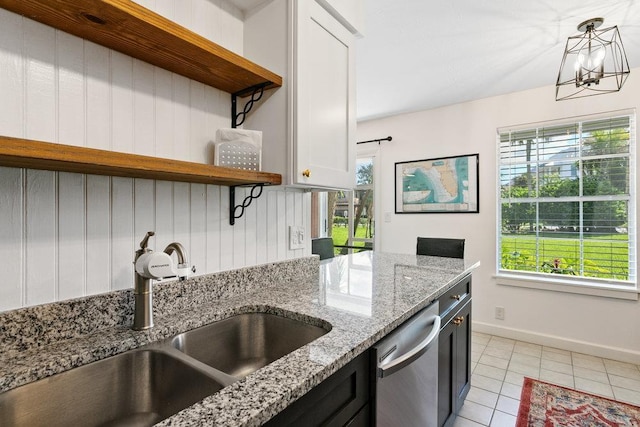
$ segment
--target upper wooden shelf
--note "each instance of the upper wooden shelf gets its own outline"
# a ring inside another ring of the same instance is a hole
[[[259,172],[146,156],[58,144],[0,136],[0,166],[27,168],[102,175],[175,181],[210,184],[229,186],[260,184],[281,185],[281,174]]]
[[[230,93],[242,96],[250,95],[254,86],[266,84],[266,89],[282,86],[282,77],[238,55],[130,0],[0,0],[0,7],[93,42]]]

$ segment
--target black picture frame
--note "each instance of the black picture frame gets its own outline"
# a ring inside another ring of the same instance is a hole
[[[455,156],[425,159],[400,162],[395,163],[395,214],[432,213],[479,213],[479,153]]]

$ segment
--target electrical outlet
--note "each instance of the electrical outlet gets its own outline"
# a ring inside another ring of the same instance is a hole
[[[305,245],[306,241],[305,236],[304,227],[298,226],[289,226],[289,249],[292,250],[299,249],[303,249]]]
[[[503,307],[496,306],[495,309],[495,318],[499,320],[504,320],[505,316],[505,308]]]

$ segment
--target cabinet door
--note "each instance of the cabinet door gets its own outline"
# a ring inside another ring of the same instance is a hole
[[[293,136],[294,165],[291,173],[294,183],[329,188],[353,188],[355,181],[355,75],[354,36],[314,0],[301,0],[296,3],[296,26],[294,47],[296,54],[293,62],[296,81],[293,91],[292,113],[289,117],[294,117]]]
[[[470,387],[471,371],[471,300],[467,301],[453,316],[449,322],[441,329],[438,343],[439,347],[438,368],[438,426],[451,426],[467,395]]]
[[[454,389],[455,375],[455,368],[456,336],[457,327],[454,323],[449,322],[441,329],[438,342],[439,349],[438,362],[438,426],[442,427],[451,425],[455,418],[455,393]]]
[[[463,404],[470,387],[471,373],[471,366],[470,362],[471,356],[471,300],[461,308],[461,310],[455,315],[454,319],[462,319],[462,322],[456,326],[455,341],[455,372],[454,377],[455,405],[455,412],[457,413]]]
[[[337,19],[354,34],[361,37],[364,29],[364,0],[315,0],[332,14]]]

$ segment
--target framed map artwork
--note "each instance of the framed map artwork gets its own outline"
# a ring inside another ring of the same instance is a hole
[[[395,213],[479,213],[479,154],[467,155],[401,162],[395,163]]]

